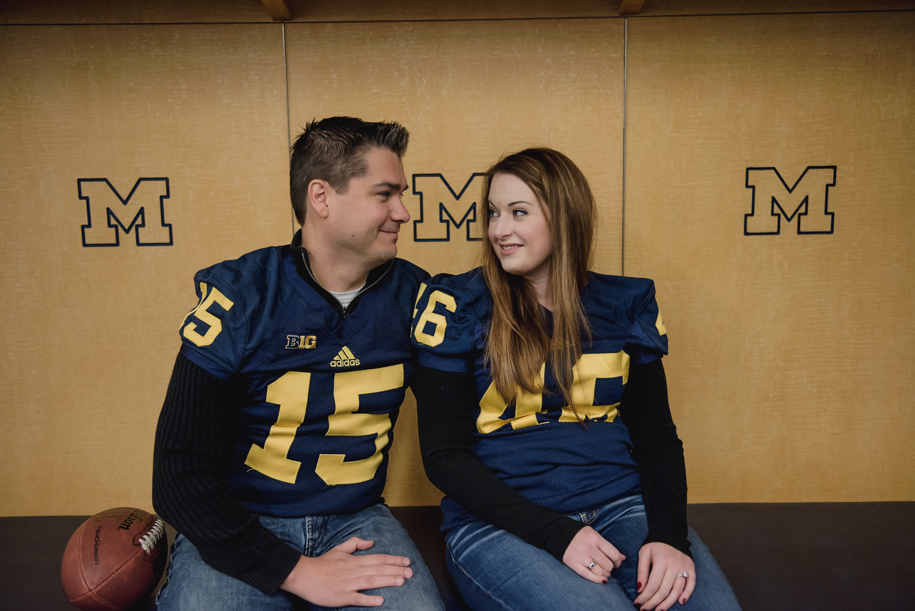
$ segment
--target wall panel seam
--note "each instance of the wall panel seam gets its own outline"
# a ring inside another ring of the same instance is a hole
[[[283,59],[284,71],[284,81],[286,108],[287,130],[287,146],[286,151],[287,159],[290,154],[292,143],[291,118],[289,92],[289,69],[288,58],[287,35],[285,25],[287,24],[283,21],[281,30],[282,36]],[[298,230],[295,213],[290,220],[291,226],[291,231],[293,234]]]
[[[870,9],[803,11],[781,11],[744,13],[736,12],[708,13],[697,13],[693,14],[679,13],[648,15],[643,14],[624,18],[614,15],[503,17],[454,18],[446,19],[403,19],[315,20],[311,21],[293,20],[284,23],[303,25],[362,24],[381,23],[442,23],[465,22],[585,20],[632,19],[699,18],[716,17],[745,17],[778,16],[823,15],[908,13],[915,12],[915,8],[890,8],[888,9]],[[0,23],[0,27],[14,27],[71,26],[75,27],[94,26],[174,26],[197,25],[253,25],[272,26],[274,22],[256,21],[185,21],[167,22],[128,21],[124,22],[52,22]]]
[[[628,84],[627,80],[628,76],[628,18],[624,20],[624,40],[623,61],[624,65],[623,76],[623,99],[622,152],[621,183],[621,215],[620,238],[620,275],[625,276],[625,240],[626,218],[626,176],[627,166],[626,162],[627,148],[627,124]]]

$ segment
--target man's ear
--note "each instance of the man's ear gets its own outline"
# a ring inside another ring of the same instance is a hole
[[[329,213],[328,198],[333,189],[327,182],[319,179],[314,179],[309,183],[307,191],[307,203],[310,209],[322,218],[326,218]]]

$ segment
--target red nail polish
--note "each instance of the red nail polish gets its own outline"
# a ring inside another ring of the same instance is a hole
[[[605,578],[603,581],[602,579],[602,584],[607,584],[608,582]]]
[[[642,586],[641,582],[637,582],[637,590],[641,592]]]

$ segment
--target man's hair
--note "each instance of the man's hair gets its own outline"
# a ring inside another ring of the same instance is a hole
[[[308,184],[314,179],[327,181],[336,192],[345,193],[352,178],[365,175],[368,169],[365,157],[367,152],[375,147],[393,151],[400,159],[405,154],[409,139],[409,132],[397,122],[367,122],[351,117],[331,117],[309,123],[295,140],[291,148],[290,169],[290,189],[291,201],[296,217],[301,225],[305,222]]]

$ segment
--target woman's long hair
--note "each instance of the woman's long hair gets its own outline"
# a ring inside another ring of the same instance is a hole
[[[565,155],[549,148],[530,148],[504,157],[485,173],[483,191],[483,227],[487,237],[490,219],[488,208],[492,179],[499,174],[510,174],[522,180],[535,194],[545,214],[553,246],[549,276],[554,330],[550,337],[533,288],[524,278],[505,272],[488,238],[484,238],[483,275],[494,302],[492,321],[486,354],[496,389],[505,400],[512,402],[519,388],[529,393],[538,394],[544,392],[541,368],[549,360],[557,385],[566,403],[579,415],[572,400],[573,370],[582,353],[582,334],[590,340],[590,329],[581,301],[582,291],[588,280],[591,263],[596,209],[592,192],[581,170]]]

